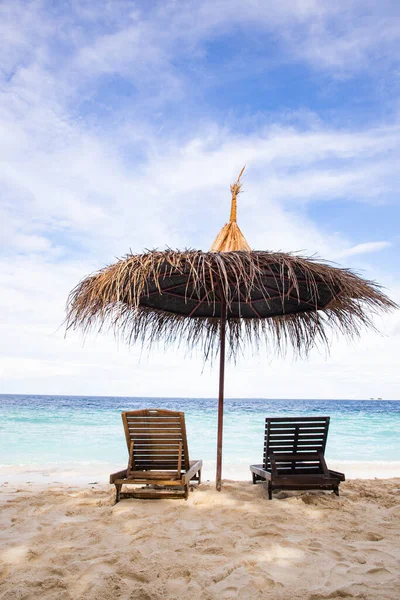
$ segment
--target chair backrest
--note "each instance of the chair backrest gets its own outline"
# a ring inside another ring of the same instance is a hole
[[[280,454],[299,454],[303,453],[308,455],[320,452],[324,454],[329,427],[330,417],[285,417],[277,418],[266,418],[264,446],[264,468],[270,470],[270,455],[272,451],[278,461]],[[320,470],[320,466],[317,459],[314,466],[309,460],[306,469],[311,469]],[[281,462],[279,468],[285,470],[285,468],[293,470],[294,466],[292,462],[286,465]]]
[[[179,446],[182,442],[182,469],[189,470],[189,460],[184,413],[175,411],[155,409],[142,410],[122,412],[122,417],[127,445],[129,451],[132,441],[133,443],[134,470],[176,470],[178,465]]]

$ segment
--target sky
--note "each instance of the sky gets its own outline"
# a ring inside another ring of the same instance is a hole
[[[82,278],[131,251],[167,247],[208,249],[230,214],[230,186],[244,164],[243,192],[238,201],[238,223],[253,249],[295,251],[324,258],[379,282],[391,298],[400,304],[399,232],[400,212],[400,5],[397,0],[293,0],[289,3],[270,0],[113,0],[31,0],[2,0],[0,10],[0,393],[183,397],[216,397],[218,380],[217,366],[204,365],[198,352],[187,357],[179,348],[158,348],[149,353],[125,345],[110,334],[65,334],[64,319],[67,294]],[[374,321],[381,333],[365,332],[353,343],[333,338],[329,355],[315,348],[307,360],[274,357],[272,352],[254,355],[251,350],[227,368],[227,397],[302,398],[369,398],[400,399],[400,310]]]

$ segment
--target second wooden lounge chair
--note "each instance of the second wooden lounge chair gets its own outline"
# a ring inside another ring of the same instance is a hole
[[[324,455],[329,426],[330,417],[286,417],[284,418],[266,418],[265,427],[264,452],[264,461],[262,465],[250,465],[254,484],[265,479],[268,483],[268,497],[272,500],[272,491],[277,490],[303,490],[318,489],[333,490],[335,494],[339,495],[339,483],[345,480],[345,474],[327,469]]]
[[[110,483],[114,484],[116,489],[116,503],[122,498],[130,497],[141,498],[188,498],[190,482],[194,481],[201,482],[202,460],[190,461],[187,442],[184,413],[166,410],[151,409],[126,412],[122,412],[122,417],[129,456],[127,469],[110,475]],[[141,484],[141,489],[121,493],[122,486],[126,484],[130,485]]]

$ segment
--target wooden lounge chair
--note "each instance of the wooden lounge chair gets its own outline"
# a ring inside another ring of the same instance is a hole
[[[333,490],[335,494],[339,495],[339,483],[345,480],[344,474],[332,470],[328,470],[324,456],[330,417],[285,417],[283,418],[266,418],[264,446],[264,464],[250,466],[254,484],[265,479],[268,483],[268,497],[272,500],[272,491],[277,490],[305,490],[316,489]]]
[[[110,475],[110,483],[115,485],[116,491],[116,503],[122,498],[130,497],[141,498],[188,498],[190,481],[197,481],[200,485],[201,479],[202,460],[190,461],[187,442],[184,413],[166,410],[151,409],[126,412],[122,412],[122,417],[129,456],[127,469]],[[141,484],[142,488],[127,492],[120,492],[123,484]]]

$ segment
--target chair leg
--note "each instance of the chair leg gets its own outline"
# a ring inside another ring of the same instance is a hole
[[[254,473],[252,473],[252,480],[253,484],[256,484],[257,482],[256,474]]]
[[[187,483],[186,485],[185,483],[184,489],[185,487],[185,492],[184,496],[185,500],[187,500],[189,496],[189,483]]]
[[[339,486],[334,486],[333,490],[335,495],[338,496],[339,496]]]
[[[272,485],[270,481],[268,481],[268,496],[269,500],[272,500]]]
[[[201,468],[198,473],[198,485],[202,484],[201,483]]]
[[[115,484],[116,491],[116,495],[115,504],[117,504],[120,500],[120,496],[122,485],[123,484]]]

